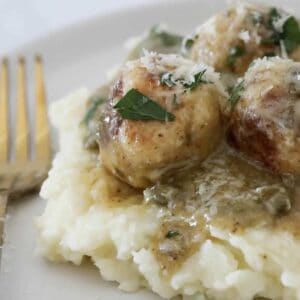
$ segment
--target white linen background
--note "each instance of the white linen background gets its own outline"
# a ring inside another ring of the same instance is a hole
[[[85,20],[99,14],[105,14],[109,12],[128,7],[163,1],[164,0],[0,0],[0,56],[38,37],[59,29],[67,25]]]

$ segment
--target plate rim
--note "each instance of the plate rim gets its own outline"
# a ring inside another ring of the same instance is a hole
[[[151,2],[151,0],[137,5],[132,4],[128,6],[115,8],[108,12],[100,12],[90,17],[89,17],[63,25],[62,27],[47,31],[47,32],[20,44],[20,45],[11,48],[11,49],[0,54],[0,57],[7,57],[15,55],[21,53],[23,49],[29,49],[36,44],[43,44],[48,41],[52,39],[58,38],[63,35],[67,35],[71,32],[83,27],[91,27],[95,23],[99,22],[100,18],[103,22],[106,18],[108,20],[112,17],[122,16],[122,15],[131,13],[134,14],[149,8],[153,9],[157,8],[157,9],[171,4],[173,8],[179,5],[187,5],[187,3],[196,3],[200,1],[196,0],[155,0],[155,2]],[[228,0],[219,0],[225,3],[229,1]],[[254,0],[247,0],[250,1]]]

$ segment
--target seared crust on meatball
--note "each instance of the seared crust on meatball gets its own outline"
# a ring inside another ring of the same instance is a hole
[[[152,53],[138,61],[128,63],[123,69],[120,78],[115,83],[111,92],[111,99],[105,108],[103,120],[99,132],[100,156],[103,165],[116,176],[136,188],[144,188],[156,182],[165,180],[180,169],[190,168],[197,165],[209,155],[218,145],[222,131],[220,103],[225,101],[224,93],[210,80],[200,84],[192,91],[185,88],[179,83],[174,83],[174,86],[161,83],[162,72],[171,71],[173,75],[178,71],[177,67],[181,67],[188,62],[179,57]],[[113,107],[128,91],[133,88],[150,98],[175,116],[175,120],[171,122],[159,121],[144,121],[123,119]],[[187,76],[186,71],[195,64],[189,61],[187,67],[181,74]],[[180,61],[178,65],[172,65],[172,59]],[[147,59],[149,63],[143,63],[143,59]],[[214,76],[217,74],[210,71]]]
[[[236,106],[232,114],[227,135],[229,143],[236,149],[246,154],[250,157],[260,162],[273,171],[280,173],[285,173],[300,174],[300,64],[286,59],[276,58],[257,60],[245,75],[244,82],[245,90],[240,100]]]
[[[227,11],[214,16],[202,25],[197,28],[193,45],[190,52],[191,58],[198,62],[200,61],[212,66],[219,72],[227,72],[242,75],[248,69],[249,65],[254,59],[261,58],[265,56],[280,56],[285,57],[288,55],[295,60],[300,60],[300,52],[299,47],[288,53],[284,46],[284,43],[274,40],[274,34],[277,36],[282,29],[282,25],[289,15],[285,12],[281,10],[265,6],[242,3],[235,7],[231,8]]]

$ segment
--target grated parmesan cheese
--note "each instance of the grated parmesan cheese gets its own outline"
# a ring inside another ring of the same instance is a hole
[[[141,66],[147,69],[151,73],[155,75],[161,75],[165,73],[171,73],[174,84],[176,84],[176,80],[180,80],[181,83],[188,84],[192,84],[195,80],[195,75],[201,72],[205,71],[203,76],[206,81],[215,84],[216,86],[223,95],[227,96],[227,93],[220,79],[220,74],[214,71],[212,67],[202,63],[198,63],[196,64],[192,61],[188,59],[184,58],[180,55],[174,54],[160,54],[152,51],[148,51],[144,49],[144,55],[138,60],[126,62],[126,68],[132,69],[136,67]]]
[[[249,77],[253,75],[249,75],[254,66],[257,71],[258,69],[262,71],[268,69],[276,63],[282,63],[284,60],[284,64],[285,64],[289,67],[295,67],[295,65],[298,67],[300,67],[300,63],[296,63],[296,62],[290,59],[284,59],[278,56],[274,56],[276,57],[265,57],[254,60],[251,66],[248,71],[247,70],[246,76],[250,76]]]
[[[241,31],[239,34],[239,38],[245,42],[246,43],[248,43],[250,40],[250,36],[248,31]]]

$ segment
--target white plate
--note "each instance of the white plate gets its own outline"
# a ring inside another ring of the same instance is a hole
[[[48,94],[50,102],[79,87],[84,86],[94,89],[104,81],[106,70],[112,66],[121,62],[125,54],[122,46],[126,38],[139,34],[152,25],[162,21],[167,23],[174,32],[187,33],[213,13],[224,8],[226,0],[187,0],[177,1],[173,0],[129,10],[125,10],[96,18],[84,23],[69,27],[23,47],[14,53],[9,54],[10,58],[15,59],[18,53],[24,53],[28,58],[37,52],[42,54],[46,62],[45,71]],[[35,254],[35,232],[33,222],[33,218],[41,213],[45,204],[38,196],[31,196],[9,204],[9,218],[6,226],[7,236],[2,258],[0,278],[0,300],[48,300],[52,299],[93,300],[130,299],[140,299],[147,300],[159,298],[149,292],[143,291],[132,294],[123,293],[117,289],[117,285],[103,281],[95,267],[88,263],[83,266],[77,267],[70,264],[51,264]],[[280,5],[296,11],[300,9],[299,0],[279,1],[269,1],[269,3]]]

